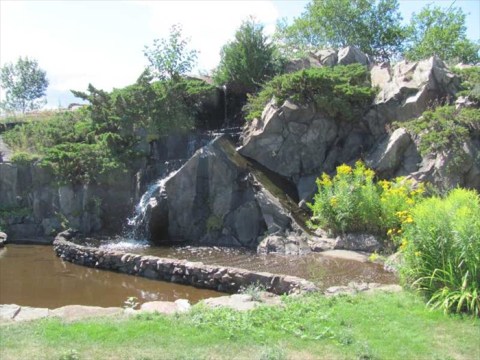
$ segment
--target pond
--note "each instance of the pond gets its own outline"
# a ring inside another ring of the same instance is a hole
[[[16,304],[26,306],[54,308],[73,304],[108,307],[113,306],[123,306],[124,301],[129,297],[137,297],[140,303],[157,300],[170,301],[183,298],[195,303],[202,299],[225,295],[219,292],[159,281],[75,265],[64,261],[57,257],[51,246],[33,245],[15,245],[11,244],[0,250],[0,304]]]
[[[140,303],[157,300],[173,301],[182,297],[193,303],[205,298],[225,295],[219,292],[159,281],[76,265],[66,262],[55,256],[53,249],[49,246],[33,245],[12,245],[0,250],[0,304],[16,303],[20,305],[53,308],[71,304],[99,306],[121,306],[128,297],[137,297]],[[384,271],[381,265],[325,256],[321,253],[312,253],[299,256],[285,256],[272,254],[260,255],[246,249],[211,247],[152,247],[140,242],[110,241],[96,241],[95,245],[101,248],[108,248],[133,253],[204,262],[202,263],[242,268],[255,271],[260,271],[297,276],[311,280],[322,289],[335,285],[346,285],[351,281],[389,284],[398,282],[395,275]]]

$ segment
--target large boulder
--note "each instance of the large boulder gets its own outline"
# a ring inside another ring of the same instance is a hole
[[[436,57],[417,62],[401,61],[392,68],[385,64],[376,65],[371,69],[372,79],[372,86],[378,87],[379,91],[370,110],[365,117],[371,132],[378,137],[383,136],[386,132],[386,125],[394,121],[403,121],[418,117],[426,110],[437,102],[449,102],[459,87],[460,79],[448,69],[443,61]]]
[[[273,102],[269,103],[263,113],[261,119],[257,119],[250,124],[243,139],[243,146],[238,150],[241,154],[258,162],[269,169],[285,177],[297,180],[306,172],[311,174],[323,170],[323,165],[327,155],[327,151],[333,144],[338,135],[338,124],[332,119],[317,111],[313,104],[299,106],[287,100],[282,106],[276,107]]]
[[[410,135],[405,129],[399,128],[376,145],[367,156],[365,161],[367,166],[374,169],[380,177],[386,177],[401,176],[409,174],[418,170],[420,162],[422,160],[417,148]]]
[[[370,60],[367,55],[366,55],[357,48],[353,46],[350,46],[343,48],[338,51],[338,65],[347,65],[355,63],[359,63],[363,65],[368,65],[370,62]]]
[[[241,154],[256,161],[270,170],[292,181],[296,186],[299,200],[310,200],[312,193],[316,191],[315,178],[323,172],[332,172],[339,163],[354,161],[370,146],[371,138],[361,122],[339,122],[326,115],[313,104],[297,105],[288,100],[278,107],[272,101],[266,106],[260,119],[255,119],[245,126],[243,137],[243,146],[238,149]]]
[[[295,204],[262,171],[237,153],[233,144],[228,137],[222,136],[200,150],[173,176],[165,182],[165,191],[152,209],[150,220],[151,228],[155,227],[155,231],[152,235],[152,240],[156,242],[180,240],[201,245],[240,246],[255,248],[263,236],[274,233],[281,234],[300,231],[300,227],[290,214],[298,211]],[[159,238],[159,234],[168,234],[168,238]]]

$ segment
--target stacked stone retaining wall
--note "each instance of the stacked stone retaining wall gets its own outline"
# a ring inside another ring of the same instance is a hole
[[[196,262],[151,256],[134,254],[83,246],[75,244],[70,241],[73,237],[68,231],[58,234],[53,244],[55,253],[64,260],[80,265],[119,272],[159,280],[195,286],[195,287],[211,289],[229,293],[234,293],[250,285],[260,285],[270,292],[278,295],[314,291],[318,290],[314,284],[304,279],[292,276],[274,274],[263,272],[255,272],[237,268],[213,265],[206,265],[200,262]]]

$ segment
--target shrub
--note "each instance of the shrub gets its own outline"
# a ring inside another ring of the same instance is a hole
[[[29,164],[34,162],[38,160],[40,156],[31,153],[19,151],[14,153],[11,158],[11,162],[17,164]]]
[[[416,205],[411,211],[412,222],[404,223],[402,227],[404,234],[402,246],[405,261],[402,271],[404,281],[411,286],[424,292],[429,300],[429,305],[436,308],[442,308],[446,311],[460,312],[464,311],[480,316],[480,195],[474,191],[462,189],[454,189],[445,198],[435,197],[430,198]]]
[[[401,124],[409,131],[420,136],[420,152],[424,155],[435,152],[451,150],[458,152],[462,147],[465,141],[472,136],[480,135],[480,109],[469,108],[457,109],[453,106],[441,106],[433,110],[425,111],[421,117]]]
[[[461,84],[462,90],[456,94],[462,96],[467,96],[473,101],[480,103],[480,66],[473,66],[467,68],[461,69],[457,68],[453,68],[453,72],[460,76],[462,82]]]
[[[352,120],[363,112],[364,108],[370,104],[375,92],[370,85],[368,69],[360,64],[351,64],[353,65],[316,68],[312,68],[278,76],[266,83],[263,89],[257,95],[249,97],[249,101],[246,107],[248,120],[261,116],[264,107],[273,97],[277,105],[282,104],[285,100],[290,99],[295,102],[303,104],[313,102],[330,117],[347,120]]]
[[[393,239],[400,230],[402,221],[409,208],[415,204],[423,193],[423,186],[419,185],[415,190],[412,182],[403,178],[398,178],[392,181],[383,180],[377,184],[374,180],[374,171],[365,167],[363,163],[358,161],[353,169],[345,164],[337,167],[337,174],[332,178],[324,173],[321,179],[317,179],[318,192],[314,197],[314,203],[308,205],[313,213],[308,225],[313,228],[323,228],[336,234],[349,232],[356,233],[369,233]]]

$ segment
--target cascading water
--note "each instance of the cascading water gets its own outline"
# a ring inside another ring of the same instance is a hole
[[[151,210],[153,207],[157,206],[159,198],[166,195],[165,190],[165,184],[170,178],[176,174],[177,170],[174,170],[164,177],[156,181],[148,187],[146,191],[142,196],[135,208],[134,214],[131,218],[127,219],[128,228],[125,232],[125,238],[131,241],[147,243],[149,235],[148,224],[150,216]]]

